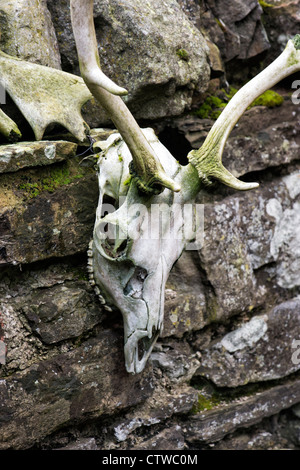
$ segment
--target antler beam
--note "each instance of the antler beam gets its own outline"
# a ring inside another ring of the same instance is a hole
[[[249,190],[257,187],[258,183],[246,183],[239,180],[232,175],[222,164],[222,156],[226,141],[232,129],[250,104],[259,96],[264,92],[286,77],[300,70],[300,34],[289,40],[285,49],[277,59],[240,89],[230,101],[217,120],[211,129],[204,143],[200,149],[191,151],[188,156],[189,162],[196,167],[200,178],[204,183],[210,183],[212,179],[216,179],[226,185],[238,190]]]
[[[165,172],[151,146],[143,134],[137,123],[122,99],[119,95],[123,95],[127,93],[125,89],[118,86],[103,74],[100,68],[100,61],[98,53],[93,14],[93,0],[70,0],[72,24],[78,55],[81,73],[82,77],[92,94],[106,111],[125,141],[132,155],[133,161],[132,173],[135,178],[140,189],[148,193],[160,193],[165,187],[177,192],[181,188]]]

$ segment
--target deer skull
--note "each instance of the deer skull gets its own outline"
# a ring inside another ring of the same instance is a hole
[[[106,309],[111,309],[111,305],[117,306],[122,313],[124,324],[125,362],[127,371],[133,373],[141,373],[163,326],[165,284],[168,278],[170,270],[192,238],[196,236],[196,227],[202,225],[191,217],[186,221],[184,210],[189,210],[189,215],[195,214],[194,207],[182,199],[182,193],[173,193],[166,190],[157,195],[149,196],[141,194],[135,183],[127,184],[130,177],[128,168],[132,158],[128,148],[119,134],[112,134],[106,142],[98,143],[103,149],[98,161],[99,188],[100,192],[93,239],[88,252],[89,258],[90,280]],[[143,133],[159,156],[160,162],[174,181],[180,181],[184,170],[163,145],[159,142],[152,129],[144,129]]]
[[[239,180],[227,171],[222,164],[222,155],[227,137],[240,117],[255,98],[284,78],[300,69],[300,35],[289,41],[285,50],[274,62],[237,92],[213,126],[201,148],[188,154],[189,165],[182,167],[157,139],[151,130],[141,130],[120,96],[127,92],[113,83],[101,71],[93,20],[93,0],[71,0],[71,10],[72,22],[82,76],[90,91],[108,113],[120,134],[114,134],[102,145],[103,151],[98,162],[100,195],[92,243],[88,252],[91,283],[95,286],[101,302],[110,310],[114,305],[121,310],[124,322],[125,352],[125,364],[128,372],[137,373],[142,371],[163,325],[164,287],[170,271],[189,241],[195,238],[199,223],[191,220],[187,223],[182,215],[184,207],[194,201],[202,185],[217,180],[238,190],[249,190],[257,187],[258,183],[246,183]],[[114,211],[105,215],[105,206],[110,197],[114,200]],[[153,216],[152,208],[163,207],[163,221],[160,226],[160,217]],[[149,231],[149,224],[156,229],[156,237]]]

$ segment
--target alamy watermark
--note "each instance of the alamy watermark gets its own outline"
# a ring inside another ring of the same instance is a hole
[[[291,346],[295,350],[292,355],[292,361],[294,365],[299,365],[300,363],[300,340],[293,339]]]
[[[1,340],[0,341],[0,365],[5,365],[6,361],[6,347],[5,343]]]
[[[291,87],[296,90],[293,92],[291,97],[293,104],[297,105],[300,104],[300,80],[294,80]]]
[[[2,105],[6,104],[6,90],[4,86],[0,83],[0,105]]]
[[[101,208],[100,221],[98,228],[98,236],[102,239],[117,240],[125,240],[129,239],[134,240],[140,239],[153,240],[177,240],[186,243],[186,250],[195,250],[199,249],[203,246],[204,234],[204,204],[190,203],[184,204],[174,203],[170,205],[166,203],[151,204],[149,207],[140,203],[127,204],[126,198],[120,198],[119,207],[123,206],[114,224],[110,222],[109,218],[105,219],[106,215],[114,213],[117,208],[112,204],[104,203]]]

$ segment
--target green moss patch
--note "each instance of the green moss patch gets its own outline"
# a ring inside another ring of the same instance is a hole
[[[258,2],[263,9],[270,8],[274,8],[274,5],[270,4],[263,0],[258,0]]]
[[[53,193],[60,187],[68,185],[85,176],[87,170],[80,167],[74,158],[71,160],[58,165],[51,165],[45,168],[25,173],[21,175],[17,186],[18,191],[22,191],[23,198],[30,199],[37,197],[43,192]]]
[[[202,105],[193,113],[198,116],[202,119],[209,119],[216,120],[219,116],[228,103],[238,90],[231,86],[228,92],[223,89],[219,92],[218,96],[210,95],[206,98]],[[248,109],[249,109],[255,106],[266,106],[269,108],[271,108],[279,106],[283,103],[284,99],[280,94],[272,90],[268,90],[256,99],[251,105]]]
[[[250,107],[259,106],[266,106],[270,108],[276,107],[281,105],[283,103],[284,99],[280,94],[272,90],[268,90],[265,92],[254,101]]]
[[[220,403],[220,399],[217,395],[213,395],[210,397],[208,397],[199,393],[198,396],[197,403],[195,403],[192,409],[192,414],[196,414],[202,411],[209,410],[213,408],[219,404]]]
[[[189,60],[189,56],[188,52],[184,49],[180,48],[181,49],[177,49],[176,53],[179,58],[183,60],[187,61]]]
[[[194,111],[194,114],[198,116],[202,119],[213,119],[213,120],[217,119],[232,97],[238,91],[231,86],[228,93],[224,89],[220,90],[219,96],[209,95],[205,100],[198,110]]]

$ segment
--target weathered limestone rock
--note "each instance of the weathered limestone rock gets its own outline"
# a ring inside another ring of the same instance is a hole
[[[162,431],[152,438],[146,441],[139,445],[137,445],[129,450],[171,450],[169,449],[176,450],[182,450],[185,448],[184,443],[184,437],[182,429],[179,425],[175,425]]]
[[[124,442],[134,431],[143,427],[149,427],[155,424],[163,423],[169,418],[174,415],[186,413],[189,413],[197,401],[197,391],[191,387],[184,385],[180,388],[175,386],[170,390],[168,391],[157,384],[157,386],[149,398],[145,401],[143,409],[138,411],[136,410],[130,411],[115,424],[113,431],[118,442]]]
[[[300,369],[300,362],[297,358],[297,351],[294,341],[299,340],[300,324],[300,300],[297,298],[283,303],[267,313],[255,316],[250,320],[242,324],[236,329],[230,332],[202,352],[201,365],[196,373],[210,379],[217,385],[223,387],[235,387],[253,382],[273,380],[287,376]]]
[[[159,344],[151,356],[151,359],[155,367],[159,367],[173,384],[184,383],[188,382],[193,376],[200,365],[199,356],[197,353],[193,353],[187,345],[174,344],[170,340],[164,344]]]
[[[299,9],[299,5],[297,1],[275,0],[271,0],[263,4],[264,16],[263,14],[265,28],[272,47],[268,52],[266,62],[270,62],[280,54],[284,48],[286,43],[286,39],[291,37],[299,32],[300,13]]]
[[[269,423],[265,427],[265,421],[252,427],[239,430],[222,440],[210,445],[213,450],[286,450],[284,449],[294,450],[298,449],[299,443],[299,419],[294,419],[291,415],[290,410],[286,410],[268,419]]]
[[[98,198],[98,188],[95,170],[79,165],[81,157],[69,159],[64,163],[11,173],[3,174],[0,178],[0,264],[4,265],[28,263],[53,257],[62,257],[85,251],[91,238]],[[32,158],[30,153],[29,163]]]
[[[244,208],[245,201],[240,201],[239,198],[234,197],[205,207],[205,218],[206,222],[203,248],[199,251],[200,261],[202,267],[210,284],[211,289],[207,289],[209,317],[214,320],[228,317],[235,313],[248,310],[255,301],[259,301],[260,293],[257,289],[244,231],[241,227],[241,222],[240,218]]]
[[[0,0],[0,14],[1,30],[0,49],[7,54],[21,58],[25,60],[60,69],[61,63],[55,31],[52,23],[50,14],[47,8],[46,0]]]
[[[197,252],[193,251],[185,251],[182,255],[173,268],[168,279],[165,294],[165,305],[164,326],[161,337],[166,337],[171,336],[182,337],[186,332],[200,329],[207,324],[205,288],[203,284],[203,279],[199,267],[199,261]]]
[[[24,303],[21,309],[30,323],[33,333],[37,334],[45,344],[53,344],[64,340],[81,336],[84,332],[89,330],[99,322],[100,315],[100,306],[87,289],[86,283],[79,282],[70,285],[54,286],[48,289],[44,292],[31,293],[26,297],[23,298]]]
[[[18,371],[26,369],[32,364],[53,356],[65,350],[63,344],[67,341],[72,341],[86,334],[103,321],[104,311],[88,281],[86,269],[86,258],[80,261],[74,260],[71,264],[64,260],[60,262],[53,262],[46,266],[37,263],[33,266],[23,266],[21,271],[17,266],[1,272],[0,291],[0,323],[1,327],[0,336],[6,346],[6,355],[4,365],[0,371],[0,376],[4,377]]]
[[[96,418],[104,414],[112,414],[143,402],[152,393],[151,382],[146,370],[144,374],[129,377],[123,368],[122,350],[122,335],[115,331],[103,329],[97,337],[84,341],[81,345],[54,357],[34,364],[22,372],[15,374],[0,381],[0,449],[23,449],[32,446],[44,436],[64,426],[82,422],[89,418]]]
[[[47,165],[59,162],[75,156],[77,148],[75,143],[64,141],[40,141],[38,142],[23,142],[15,144],[4,145],[0,146],[0,174],[10,172],[17,171],[24,168]]]
[[[63,450],[76,451],[96,450],[98,450],[95,439],[93,438],[80,438],[75,441],[64,447],[63,446]],[[59,448],[55,450],[59,450],[61,448]]]
[[[201,16],[201,21],[203,26],[208,32],[212,41],[216,43],[221,52],[223,59],[227,62],[232,59],[248,59],[261,53],[269,49],[270,46],[268,40],[261,18],[263,11],[258,1],[246,0],[248,1],[238,0],[231,0],[226,2],[226,6],[224,9],[224,2],[217,0],[208,0],[205,3],[208,8]]]
[[[300,394],[299,379],[283,385],[279,385],[264,391],[254,394],[254,396],[246,396],[228,403],[206,411],[201,412],[192,417],[188,425],[185,437],[189,443],[198,445],[202,442],[214,442],[218,441],[228,434],[233,432],[238,429],[249,427],[261,421],[265,418],[276,414],[281,410],[288,408],[300,400]]]
[[[182,9],[189,19],[194,25],[198,29],[200,30],[204,37],[206,41],[207,46],[209,50],[208,58],[211,69],[214,76],[218,76],[223,75],[225,71],[223,63],[220,52],[215,42],[215,38],[213,38],[213,42],[210,38],[209,35],[202,26],[201,17],[202,17],[200,4],[192,0],[177,0]]]
[[[238,311],[250,311],[256,306],[260,305],[264,298],[267,291],[267,280],[257,282],[258,270],[265,267],[274,284],[274,291],[280,287],[286,289],[291,289],[299,286],[299,234],[297,229],[299,222],[299,171],[288,176],[273,180],[271,184],[264,183],[262,188],[251,192],[228,197],[214,204],[207,204],[205,208],[205,240],[202,248],[199,252],[201,265],[214,292],[210,298],[211,305],[209,309],[215,310],[216,318],[224,318]],[[274,267],[266,266],[270,263],[275,263]]]
[[[209,77],[209,68],[206,56],[206,43],[200,32],[188,19],[175,0],[148,2],[127,0],[121,4],[115,0],[97,0],[94,5],[96,30],[99,44],[102,69],[109,77],[129,91],[128,104],[136,118],[153,119],[171,115],[177,115],[190,106],[194,91],[203,92],[207,88]],[[57,32],[64,70],[78,73],[78,64],[73,35],[71,29],[68,5],[66,1],[58,3],[48,0],[48,5]],[[95,118],[98,122],[93,122],[94,127],[103,123],[103,114]]]

